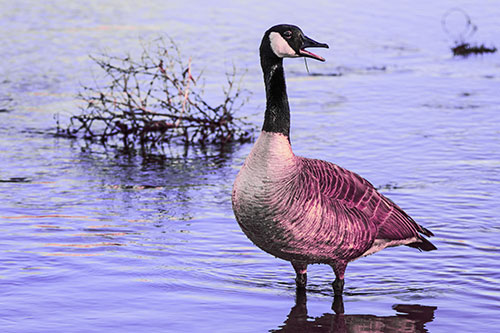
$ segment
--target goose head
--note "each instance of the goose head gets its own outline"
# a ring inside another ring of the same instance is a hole
[[[315,59],[321,61],[325,61],[324,58],[309,51],[305,48],[328,48],[328,44],[320,43],[306,36],[299,27],[287,24],[282,24],[271,27],[264,35],[260,48],[261,59],[274,60],[285,58],[289,58],[306,57]]]

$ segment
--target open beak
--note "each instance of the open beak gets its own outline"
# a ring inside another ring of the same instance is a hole
[[[330,47],[326,44],[317,42],[310,38],[306,36],[304,36],[304,42],[302,46],[299,50],[299,55],[304,57],[308,57],[321,61],[325,61],[325,59],[324,58],[309,51],[305,50],[306,48],[319,47],[324,48],[328,48]]]

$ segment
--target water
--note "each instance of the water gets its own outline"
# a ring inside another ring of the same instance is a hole
[[[472,41],[500,46],[498,20],[500,9],[495,1],[465,1],[415,2],[402,1],[332,3],[325,1],[310,3],[230,2],[212,7],[205,2],[121,1],[70,3],[63,1],[5,1],[0,3],[1,60],[0,65],[0,260],[0,325],[3,332],[102,331],[222,332],[311,331],[494,331],[500,323],[500,225],[499,221],[500,149],[499,77],[500,59],[498,54],[453,60],[449,47],[452,43],[441,30],[440,16],[455,5],[465,9],[479,28]],[[78,111],[75,96],[81,82],[89,84],[98,71],[86,55],[105,51],[119,55],[139,50],[139,38],[151,38],[166,32],[178,42],[184,54],[192,56],[195,68],[204,70],[211,99],[217,100],[220,83],[231,64],[247,71],[243,84],[254,93],[242,112],[260,127],[264,105],[264,94],[257,50],[264,29],[280,21],[299,24],[310,37],[330,44],[331,49],[319,51],[327,63],[307,62],[314,76],[307,76],[302,60],[285,60],[292,115],[292,143],[296,154],[328,160],[360,173],[433,233],[438,252],[421,253],[409,248],[392,248],[348,265],[343,317],[333,313],[330,267],[310,266],[308,295],[295,295],[294,274],[289,264],[261,252],[246,239],[235,222],[230,203],[232,181],[252,145],[230,147],[225,151],[192,149],[186,155],[178,151],[171,158],[127,156],[53,136],[55,129],[54,113],[59,113],[62,121]]]

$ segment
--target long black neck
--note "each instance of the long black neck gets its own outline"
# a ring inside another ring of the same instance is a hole
[[[281,133],[289,138],[290,126],[290,111],[289,107],[284,74],[283,64],[283,60],[273,55],[275,57],[262,57],[261,53],[261,63],[263,72],[266,91],[266,107],[264,123],[262,130],[268,132]]]

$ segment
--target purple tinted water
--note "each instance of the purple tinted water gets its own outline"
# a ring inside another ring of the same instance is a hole
[[[493,332],[500,324],[500,207],[499,54],[459,59],[451,58],[450,41],[441,29],[441,17],[450,7],[461,6],[480,28],[472,40],[498,46],[500,8],[495,1],[443,1],[330,4],[327,0],[311,3],[229,2],[215,6],[200,1],[180,3],[120,1],[69,3],[65,1],[21,1],[0,3],[1,69],[0,88],[0,324],[4,332],[93,331],[244,332],[286,331],[460,331]],[[314,76],[307,76],[302,60],[285,60],[292,115],[292,145],[297,154],[331,161],[362,174],[422,224],[433,231],[438,252],[422,253],[406,247],[389,249],[350,264],[346,274],[345,316],[336,316],[331,309],[333,275],[328,266],[310,266],[307,296],[295,295],[294,274],[289,264],[263,253],[247,240],[234,220],[230,202],[232,181],[252,145],[230,147],[226,152],[190,150],[187,156],[177,151],[171,159],[125,157],[113,151],[89,150],[79,143],[53,137],[55,112],[63,120],[78,110],[75,98],[80,82],[89,83],[98,72],[86,55],[105,51],[116,54],[133,53],[140,49],[139,38],[147,39],[166,32],[178,42],[184,54],[192,56],[195,68],[204,69],[209,98],[216,100],[225,72],[233,64],[248,71],[242,84],[254,94],[242,112],[260,127],[265,100],[257,50],[263,32],[271,25],[283,22],[295,23],[316,40],[329,43],[332,49],[319,51],[327,63],[307,62]]]

